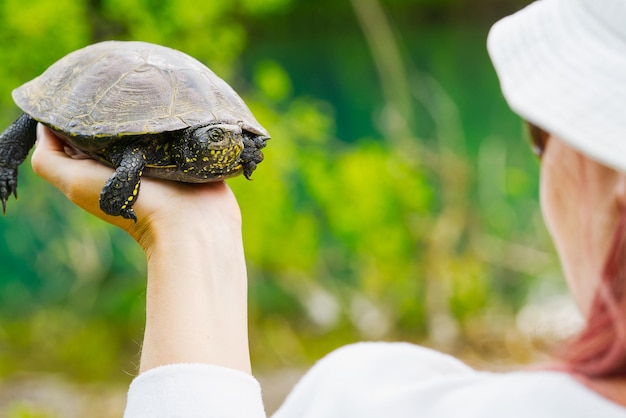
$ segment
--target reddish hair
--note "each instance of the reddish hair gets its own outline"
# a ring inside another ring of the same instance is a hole
[[[586,326],[580,333],[564,346],[560,356],[564,364],[557,368],[564,368],[567,372],[575,374],[585,378],[603,378],[626,377],[626,209],[620,218],[602,270],[600,279],[586,319]],[[539,145],[545,146],[549,133],[538,127],[529,123],[529,132],[535,147]]]
[[[573,372],[591,378],[626,377],[626,242],[626,210],[620,218],[604,265],[599,283],[586,320],[586,326],[576,337],[565,346],[561,358],[565,361],[567,368]]]

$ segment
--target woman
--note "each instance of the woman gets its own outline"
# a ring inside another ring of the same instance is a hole
[[[483,417],[626,417],[626,62],[626,0],[542,0],[497,24],[490,35],[489,49],[510,107],[532,123],[536,149],[541,156],[541,206],[547,225],[559,252],[567,282],[578,305],[587,318],[587,327],[553,368],[504,374],[477,372],[448,356],[409,344],[363,343],[345,347],[320,360],[295,388],[275,417]],[[135,206],[139,220],[137,224],[118,218],[107,218],[98,208],[99,188],[110,175],[109,169],[89,160],[73,160],[49,130],[39,127],[39,142],[32,160],[34,170],[86,210],[126,230],[144,249],[148,261],[147,318],[139,375],[131,385],[125,417],[264,417],[260,386],[251,375],[247,336],[246,274],[241,237],[241,219],[236,200],[225,184],[185,185],[145,179],[141,197]]]

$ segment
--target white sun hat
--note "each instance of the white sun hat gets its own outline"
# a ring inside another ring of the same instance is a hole
[[[504,96],[511,108],[523,118],[560,138],[592,159],[618,170],[626,172],[626,0],[539,0],[518,12],[499,21],[491,29],[488,40],[488,50],[499,78]]]

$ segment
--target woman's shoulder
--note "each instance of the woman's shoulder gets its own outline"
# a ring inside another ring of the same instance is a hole
[[[312,368],[311,373],[330,374],[357,375],[361,377],[368,375],[383,376],[387,374],[397,378],[400,374],[423,378],[440,375],[474,373],[473,369],[454,357],[425,347],[403,342],[361,342],[342,347],[332,352],[321,360]]]
[[[317,362],[295,387],[274,417],[279,418],[289,418],[294,417],[305,418],[323,416],[330,418],[335,417],[358,416],[364,418],[385,416],[392,417],[416,416],[416,412],[423,414],[425,408],[430,408],[421,395],[431,390],[435,384],[453,376],[476,376],[475,372],[469,367],[455,358],[433,350],[407,343],[372,343],[368,342],[348,345],[334,351]]]
[[[607,417],[626,417],[626,410],[600,397],[565,374],[550,372],[489,373],[476,371],[454,357],[426,348],[406,343],[358,343],[338,349],[319,361],[300,381],[277,414],[275,418],[324,416],[397,417],[420,416],[430,418],[457,416],[488,418],[505,416],[513,418],[530,416],[537,417],[567,416],[572,417],[600,416]]]

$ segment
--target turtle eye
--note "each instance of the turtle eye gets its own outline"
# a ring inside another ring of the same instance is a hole
[[[211,141],[215,142],[219,142],[223,140],[224,134],[223,130],[219,128],[212,128],[208,133],[208,137]]]

